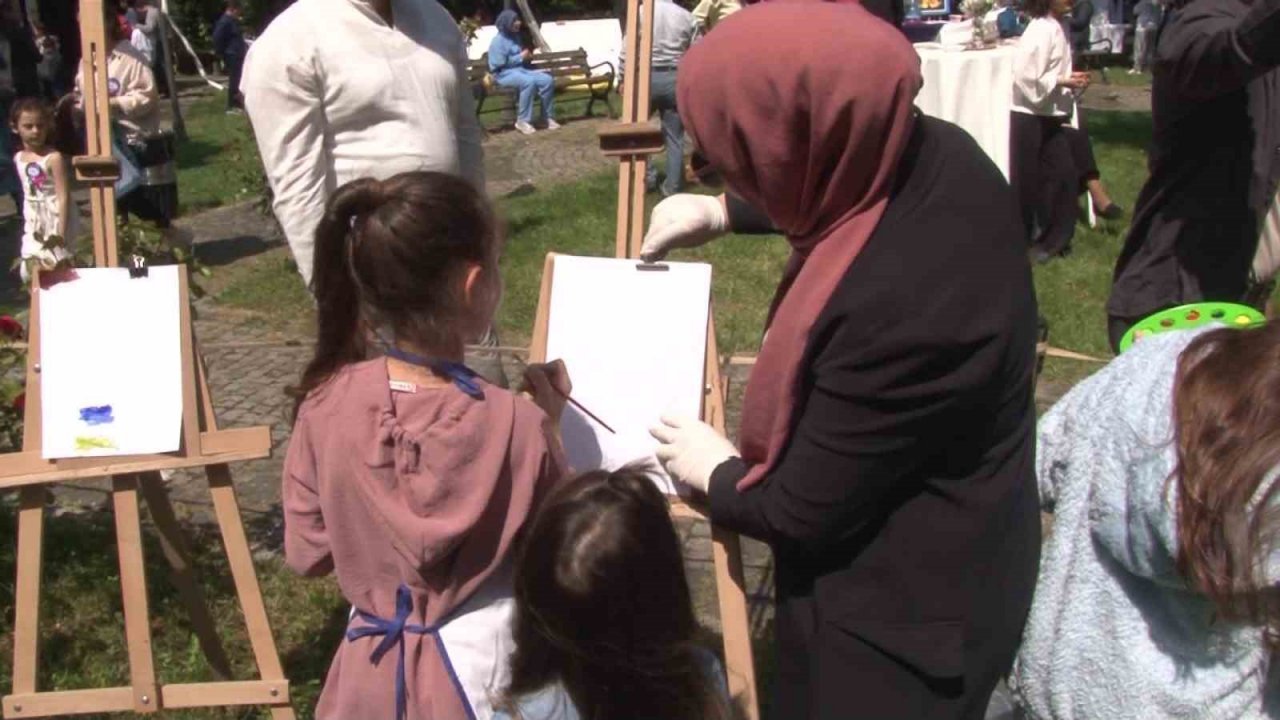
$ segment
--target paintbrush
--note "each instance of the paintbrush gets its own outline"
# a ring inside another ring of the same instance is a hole
[[[600,418],[568,394],[563,392],[553,386],[552,389],[562,396],[565,400],[590,418],[612,434],[617,434],[615,430],[606,423]],[[518,356],[514,354],[510,356],[521,366],[522,370],[528,370],[528,365]]]

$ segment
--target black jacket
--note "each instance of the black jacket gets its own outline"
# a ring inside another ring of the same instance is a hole
[[[223,59],[241,59],[247,54],[247,47],[240,24],[239,20],[228,14],[224,13],[215,24],[212,35],[212,39],[215,52]]]
[[[982,718],[992,690],[1012,662],[1032,595],[1039,557],[1040,531],[1034,468],[1033,380],[1037,314],[1021,222],[1006,180],[971,138],[952,124],[922,117],[900,169],[897,189],[881,221],[815,323],[803,360],[793,433],[779,465],[760,484],[740,493],[734,487],[747,468],[737,459],[718,467],[709,486],[712,521],[772,545],[776,558],[778,658],[772,717],[790,720],[863,717],[879,719]]]
[[[1280,183],[1280,23],[1280,0],[1195,0],[1170,13],[1158,41],[1153,73],[1153,139],[1149,154],[1150,177],[1139,195],[1132,226],[1116,266],[1108,310],[1111,316],[1138,319],[1157,310],[1199,300],[1237,301],[1243,297],[1259,233],[1261,214]]]

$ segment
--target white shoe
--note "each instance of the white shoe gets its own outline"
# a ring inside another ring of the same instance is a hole
[[[1138,70],[1136,69],[1131,69],[1127,71],[1127,74],[1132,75],[1138,75],[1142,73]]]
[[[536,130],[530,123],[522,121],[517,121],[514,126],[516,130],[525,135],[530,135],[536,132]]]
[[[546,130],[554,130],[558,129],[562,126],[553,119],[548,118],[546,122]]]

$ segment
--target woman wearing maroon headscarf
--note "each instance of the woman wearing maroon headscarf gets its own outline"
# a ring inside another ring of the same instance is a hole
[[[677,96],[686,128],[730,190],[763,211],[793,246],[744,402],[739,449],[702,422],[669,417],[656,429],[660,458],[675,478],[708,494],[712,522],[771,544],[776,560],[776,684],[772,705],[776,718],[981,718],[997,680],[1010,669],[1035,584],[1040,536],[1034,469],[1033,385],[1036,308],[1019,217],[1009,186],[973,140],[956,126],[920,115],[911,105],[921,82],[917,56],[903,36],[856,5],[767,3],[737,12],[689,52],[681,65]],[[665,235],[642,252],[650,259],[707,237]],[[768,44],[769,63],[741,63],[745,54]]]

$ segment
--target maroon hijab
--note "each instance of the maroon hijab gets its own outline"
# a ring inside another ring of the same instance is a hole
[[[764,212],[785,234],[794,251],[777,291],[766,336],[746,390],[739,446],[751,469],[738,486],[740,490],[759,482],[779,458],[789,439],[801,361],[813,324],[881,218],[888,201],[896,169],[914,127],[913,101],[922,83],[917,55],[902,33],[855,4],[808,3],[764,3],[733,14],[688,52],[679,67],[678,102],[688,133],[733,191]]]

